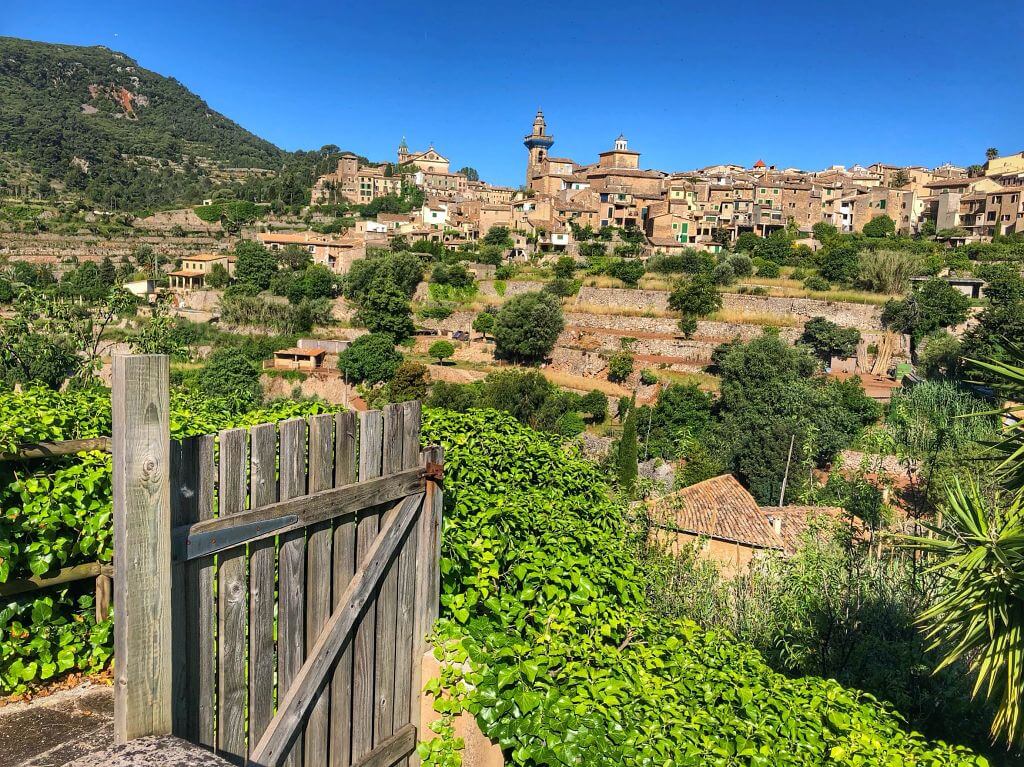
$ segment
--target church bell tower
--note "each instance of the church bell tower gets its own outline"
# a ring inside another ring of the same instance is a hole
[[[526,187],[530,188],[532,179],[537,166],[547,157],[550,149],[554,142],[554,138],[546,133],[546,123],[542,112],[539,108],[533,123],[532,132],[524,138],[524,145],[527,149],[529,154],[526,175]]]

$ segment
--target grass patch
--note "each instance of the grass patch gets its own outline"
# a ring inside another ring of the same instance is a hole
[[[596,315],[609,316],[641,317],[656,318],[670,318],[677,317],[676,313],[668,310],[648,309],[644,310],[621,306],[597,304],[582,302],[577,303],[570,298],[564,302],[567,309],[573,312]]]
[[[649,368],[664,383],[695,384],[705,391],[718,392],[720,385],[720,381],[719,377],[709,373],[699,372],[682,372],[669,369]]]
[[[776,327],[802,327],[803,321],[797,316],[790,314],[778,314],[766,312],[752,312],[725,308],[705,318],[705,320],[739,324],[749,324]]]
[[[736,287],[743,285],[753,287],[758,286],[770,288],[770,295],[779,297],[798,298],[805,298],[824,301],[878,305],[884,305],[888,300],[899,296],[847,289],[824,291],[814,291],[805,289],[801,282],[785,278],[764,278],[753,277],[745,278],[727,290],[734,293]]]

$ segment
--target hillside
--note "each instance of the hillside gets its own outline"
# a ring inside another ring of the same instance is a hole
[[[113,208],[161,204],[196,198],[217,182],[246,175],[241,169],[278,169],[289,154],[216,112],[176,80],[145,69],[124,54],[100,46],[88,47],[51,44],[0,36],[0,186],[34,185],[33,191],[83,192],[93,202]]]

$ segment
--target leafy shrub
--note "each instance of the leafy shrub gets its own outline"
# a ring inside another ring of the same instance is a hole
[[[779,277],[781,273],[780,268],[778,263],[762,258],[755,258],[753,261],[756,271],[757,276],[767,278],[775,278]]]
[[[811,275],[804,280],[803,284],[804,288],[811,291],[824,292],[830,290],[831,286],[827,280],[819,275]]]
[[[338,367],[351,381],[372,384],[387,382],[393,377],[397,368],[403,361],[403,355],[395,349],[395,342],[392,336],[380,333],[371,333],[356,338],[349,347],[339,354]]]
[[[738,278],[747,277],[753,275],[753,263],[750,257],[741,253],[729,257],[727,263],[732,267],[735,274]]]
[[[443,363],[444,360],[453,356],[456,350],[454,344],[445,340],[438,340],[431,344],[428,350],[428,355],[433,358],[437,359],[439,363]]]
[[[634,358],[632,354],[627,351],[622,351],[612,355],[608,361],[608,380],[615,382],[620,382],[625,380],[634,370]]]

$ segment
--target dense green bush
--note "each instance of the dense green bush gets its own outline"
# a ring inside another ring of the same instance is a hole
[[[501,308],[496,318],[493,334],[496,342],[496,356],[527,364],[539,362],[550,353],[564,327],[564,320],[561,304],[557,297],[547,292],[531,292],[515,296]]]
[[[61,568],[94,561],[111,562],[112,550],[112,495],[110,455],[94,452],[46,461],[0,463],[0,582],[52,574]],[[110,622],[95,623],[92,597],[83,591],[85,584],[73,585],[4,598],[0,603],[0,694],[18,693],[68,670],[99,671],[110,660],[111,650]],[[9,451],[19,444],[111,435],[110,392],[102,388],[64,392],[33,388],[0,394],[0,451]],[[172,396],[170,424],[171,437],[176,438],[326,411],[328,407],[314,402],[281,401],[241,413],[233,402],[175,392]]]
[[[382,383],[390,380],[398,367],[403,361],[403,356],[395,347],[395,342],[392,336],[380,333],[370,333],[357,338],[338,356],[338,366],[351,382],[372,384]]]
[[[444,444],[446,452],[446,500],[442,568],[442,606],[438,655],[471,664],[463,687],[451,668],[443,686],[461,700],[440,699],[437,706],[447,717],[464,702],[486,734],[497,740],[512,763],[519,765],[822,765],[985,765],[985,759],[905,731],[897,713],[871,696],[816,677],[790,679],[771,670],[756,651],[721,632],[702,630],[690,621],[660,618],[647,609],[641,577],[629,541],[634,534],[621,508],[611,502],[599,470],[508,417],[491,411],[456,414],[427,410],[424,421],[424,442]],[[441,737],[419,747],[428,765],[457,765],[457,744],[443,717]]]

